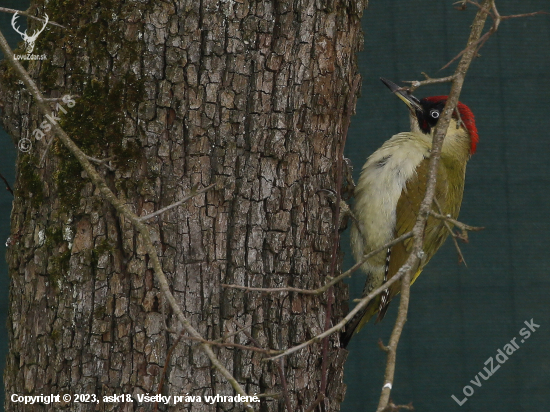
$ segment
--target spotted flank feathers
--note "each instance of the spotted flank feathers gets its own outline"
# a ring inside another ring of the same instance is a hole
[[[379,313],[376,322],[381,321],[384,317],[386,313],[389,306],[389,298],[390,292],[389,288],[382,293],[378,311]],[[388,248],[386,254],[385,267],[384,278],[383,283],[387,283],[389,270],[391,255],[391,248]]]

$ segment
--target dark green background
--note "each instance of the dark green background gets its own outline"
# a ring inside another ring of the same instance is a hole
[[[459,266],[452,242],[448,240],[413,286],[408,320],[398,348],[396,375],[392,397],[399,404],[413,403],[415,410],[424,412],[461,411],[491,412],[550,411],[550,322],[548,314],[550,287],[550,204],[550,15],[533,17],[503,21],[497,34],[488,41],[468,73],[460,100],[473,110],[480,136],[478,150],[469,163],[460,219],[469,224],[486,227],[485,231],[470,234],[470,243],[462,246],[468,267]],[[372,0],[364,15],[365,49],[358,58],[363,78],[362,93],[350,131],[346,154],[354,162],[356,179],[367,157],[392,135],[409,128],[407,108],[377,80],[381,76],[396,81],[423,79],[421,72],[437,77],[451,74],[452,70],[437,71],[464,48],[476,9],[472,5],[464,12],[453,9],[452,1],[405,0],[399,1]],[[379,337],[387,344],[399,302],[396,298],[384,322],[369,324],[351,342],[345,377],[348,389],[343,411],[374,411],[382,388],[385,356],[377,347]],[[541,327],[520,347],[480,388],[469,383],[484,366],[485,361],[519,333],[524,321],[532,319]],[[502,15],[550,9],[550,1],[496,1]],[[448,94],[449,84],[418,88],[417,97]],[[460,408],[451,395],[463,400],[462,389],[468,384],[475,389],[474,395]],[[359,274],[350,281],[352,296],[360,295],[365,277]],[[353,264],[347,248],[346,268]]]
[[[431,262],[412,289],[409,317],[399,346],[396,376],[392,397],[398,404],[412,401],[417,411],[430,412],[452,411],[509,412],[550,410],[550,324],[548,313],[550,251],[550,149],[550,15],[503,21],[499,32],[486,45],[468,73],[461,100],[471,108],[476,116],[480,137],[479,149],[469,164],[461,220],[470,224],[488,227],[485,231],[472,234],[470,243],[462,247],[469,268],[457,265],[457,254],[449,241]],[[395,81],[420,79],[422,70],[435,77],[452,73],[438,70],[464,47],[475,10],[471,5],[466,13],[453,10],[452,0],[372,0],[364,15],[365,49],[359,57],[363,80],[362,90],[348,140],[347,155],[354,162],[356,178],[367,156],[392,135],[408,128],[407,109],[377,80],[381,75]],[[347,394],[343,412],[375,410],[382,385],[385,356],[376,346],[378,339],[388,340],[396,313],[397,298],[384,321],[379,325],[368,324],[350,345],[350,355],[346,368]],[[541,326],[495,374],[479,388],[469,383],[484,366],[484,361],[520,333],[524,321],[532,319]],[[0,258],[0,360],[3,367],[7,344],[5,325],[8,294],[7,264]],[[0,172],[13,184],[15,151],[11,138],[0,130]],[[550,2],[542,0],[498,1],[502,15],[550,9]],[[0,185],[0,255],[5,255],[5,241],[9,235],[9,220],[12,198]],[[13,45],[21,40],[10,27],[11,15],[0,13],[0,26]],[[418,89],[416,96],[448,94],[449,84]],[[462,388],[468,384],[476,390],[474,394],[461,408],[451,398],[452,393],[462,400]],[[357,273],[350,283],[352,296],[359,296],[365,279]],[[25,9],[28,1],[0,1],[0,6]],[[346,247],[346,268],[353,263]]]

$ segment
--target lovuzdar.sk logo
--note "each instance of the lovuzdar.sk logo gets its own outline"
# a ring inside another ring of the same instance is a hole
[[[19,27],[17,27],[17,22],[18,12],[16,12],[13,17],[11,23],[14,30],[19,34],[20,34],[25,43],[25,48],[26,54],[19,54],[21,55],[14,54],[14,58],[17,60],[45,60],[47,55],[38,55],[32,54],[34,50],[36,40],[40,34],[44,31],[49,20],[48,14],[45,14],[45,18],[43,21],[43,25],[41,29],[34,31],[32,35],[28,35],[26,29],[24,33],[20,31]]]

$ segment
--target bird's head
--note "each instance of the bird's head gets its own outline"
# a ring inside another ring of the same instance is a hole
[[[411,130],[427,134],[432,134],[437,123],[443,111],[448,96],[435,96],[424,98],[420,100],[415,97],[406,90],[394,83],[386,79],[382,78],[380,80],[398,97],[408,106],[411,114]],[[457,108],[461,118],[455,112],[448,130],[460,140],[460,135],[465,135],[469,140],[469,154],[472,155],[475,153],[479,139],[474,116],[471,110],[465,104],[458,102]],[[450,137],[448,132],[447,138]]]

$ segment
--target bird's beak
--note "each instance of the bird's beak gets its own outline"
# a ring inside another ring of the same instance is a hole
[[[413,112],[416,111],[423,112],[423,109],[418,99],[412,95],[406,90],[402,88],[396,84],[384,78],[379,78],[391,91],[393,93],[405,103]]]

